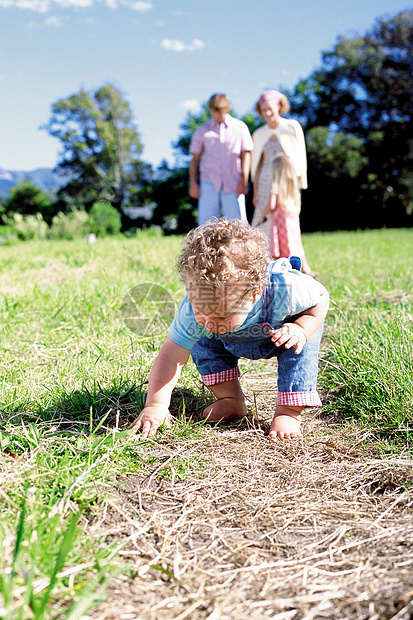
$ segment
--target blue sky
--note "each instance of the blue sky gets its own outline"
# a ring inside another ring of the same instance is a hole
[[[11,170],[30,170],[40,167],[54,167],[57,163],[60,143],[39,128],[49,120],[52,103],[77,92],[82,88],[93,91],[108,82],[120,89],[129,103],[144,146],[143,159],[156,167],[164,157],[173,165],[172,142],[178,137],[181,125],[189,109],[195,109],[215,92],[225,92],[230,96],[235,113],[240,116],[250,111],[261,92],[268,88],[290,88],[321,64],[321,52],[331,48],[339,35],[365,34],[379,17],[391,16],[410,6],[403,0],[264,0],[252,1],[214,0],[0,0],[0,168]]]

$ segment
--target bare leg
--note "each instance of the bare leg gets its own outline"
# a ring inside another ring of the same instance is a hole
[[[302,436],[300,420],[302,419],[300,414],[304,407],[292,407],[284,405],[277,405],[269,433],[269,438],[274,441],[296,438]]]
[[[233,418],[241,418],[247,415],[247,408],[245,402],[245,398],[240,386],[238,379],[227,381],[209,387],[218,400],[208,406],[203,412],[203,418],[212,422],[216,422]]]
[[[316,274],[311,268],[309,264],[305,255],[306,254],[303,254],[302,259],[302,272],[307,275],[314,277],[316,276]]]

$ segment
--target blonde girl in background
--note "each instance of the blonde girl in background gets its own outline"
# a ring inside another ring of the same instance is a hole
[[[289,158],[284,154],[280,153],[271,163],[271,190],[268,204],[261,214],[260,225],[269,220],[268,227],[269,233],[270,251],[273,258],[296,256],[301,258],[303,265],[303,271],[309,275],[313,275],[305,257],[304,249],[302,244],[299,217],[301,209],[301,198],[298,178]]]

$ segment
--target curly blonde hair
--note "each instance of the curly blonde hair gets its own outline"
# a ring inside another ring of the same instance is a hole
[[[184,281],[190,280],[197,286],[219,292],[224,291],[231,296],[231,291],[240,299],[252,294],[262,292],[267,276],[267,269],[270,259],[267,238],[257,229],[252,227],[246,222],[239,220],[230,221],[225,218],[216,219],[214,218],[189,233],[185,239],[181,252],[177,260],[178,271]]]

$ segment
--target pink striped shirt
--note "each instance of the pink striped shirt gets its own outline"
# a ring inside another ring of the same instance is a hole
[[[235,193],[240,180],[241,170],[241,151],[252,151],[253,145],[252,139],[247,126],[244,122],[227,114],[224,122],[219,124],[215,120],[211,119],[196,129],[191,139],[190,154],[200,154],[200,170],[201,180],[209,180],[213,183],[215,190],[227,193]]]

